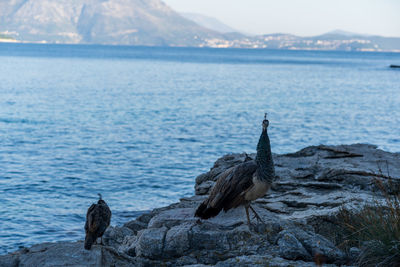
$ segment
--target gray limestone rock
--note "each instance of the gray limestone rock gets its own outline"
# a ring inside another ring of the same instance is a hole
[[[106,231],[103,236],[103,240],[106,245],[116,248],[122,244],[127,236],[130,236],[134,234],[134,230],[133,232],[130,228],[124,227],[117,227],[119,226],[114,227],[110,226]]]
[[[110,247],[103,247],[95,244],[90,251],[83,249],[83,242],[60,242],[58,243],[44,243],[33,246],[28,249],[23,249],[12,254],[11,253],[12,259],[10,260],[9,255],[0,257],[0,266],[5,267],[11,266],[26,267],[44,267],[67,266],[81,267],[88,266],[96,267],[105,266],[134,266],[134,259],[124,255],[120,254]]]
[[[164,226],[160,228],[150,228],[143,230],[138,233],[138,237],[136,249],[136,255],[147,258],[152,259],[158,259],[163,257],[163,252],[165,243],[165,239],[166,235],[168,229]]]
[[[295,237],[298,239],[312,256],[314,260],[318,258],[322,263],[343,263],[347,260],[345,253],[339,249],[330,241],[324,237],[320,235],[313,232],[307,232],[297,228],[294,232]]]
[[[19,258],[17,253],[12,253],[14,254],[3,255],[5,256],[0,256],[0,266],[9,267],[18,267],[19,263]]]
[[[281,232],[280,232],[277,239],[278,239],[277,243],[279,247],[279,252],[280,256],[286,259],[293,260],[304,260],[311,261],[312,259],[311,255],[310,255],[304,247],[291,232],[285,230]]]
[[[10,267],[31,266],[192,266],[315,266],[315,262],[324,266],[341,266],[356,258],[361,252],[356,248],[350,249],[350,259],[328,239],[335,226],[335,216],[341,206],[356,208],[368,201],[384,199],[376,189],[375,180],[379,178],[392,194],[400,189],[400,154],[382,151],[371,145],[357,144],[352,145],[308,147],[292,154],[274,155],[277,180],[266,196],[251,204],[264,221],[263,224],[251,217],[252,225],[248,227],[244,207],[239,207],[219,214],[215,217],[207,220],[200,220],[194,217],[195,209],[204,199],[221,173],[246,159],[244,154],[231,154],[218,159],[210,171],[196,177],[195,196],[182,199],[177,203],[145,213],[121,227],[110,227],[103,236],[105,246],[94,245],[91,251],[83,250],[83,242],[44,243],[6,255],[0,256],[0,266]]]
[[[190,223],[183,223],[183,224],[175,226],[169,229],[166,235],[165,240],[164,254],[170,255],[172,257],[180,256],[185,255],[186,252],[190,250],[191,246],[191,242],[190,237],[191,233],[191,229],[194,225]]]
[[[138,234],[136,233],[141,230],[146,228],[147,227],[147,223],[142,222],[138,220],[134,220],[129,222],[128,222],[124,224],[124,227],[126,227],[132,230],[134,235]]]
[[[385,186],[389,193],[400,192],[400,154],[387,152],[377,149],[376,146],[365,144],[356,144],[352,145],[326,146],[323,145],[307,147],[295,153],[279,155],[273,155],[275,164],[276,180],[271,189],[264,198],[258,200],[257,203],[262,203],[263,207],[277,214],[282,218],[305,223],[312,221],[316,224],[316,218],[325,218],[336,214],[340,207],[344,204],[349,207],[353,207],[379,196],[380,192],[375,183],[376,179],[380,179]],[[239,162],[243,159],[243,154],[231,154],[217,160],[213,168],[199,179],[196,179],[195,192],[199,195],[207,194],[211,188],[211,186],[221,173]],[[249,155],[254,158],[255,154]]]
[[[248,256],[240,256],[226,260],[226,261],[219,262],[214,266],[219,267],[229,267],[233,266],[244,267],[266,267],[264,266],[273,267],[311,267],[315,267],[319,266],[312,262],[308,262],[300,260],[295,261],[291,260],[284,259],[280,257],[253,255]],[[337,266],[332,264],[324,264],[323,267],[332,267]]]

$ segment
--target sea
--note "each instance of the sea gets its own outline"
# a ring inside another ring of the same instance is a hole
[[[307,146],[323,144],[330,145],[360,143],[374,144],[385,151],[400,152],[400,70],[388,68],[392,64],[400,65],[400,53],[364,52],[294,51],[256,49],[225,49],[34,44],[0,44],[0,255],[36,243],[83,239],[85,218],[88,207],[97,200],[100,192],[112,211],[112,225],[122,225],[145,211],[170,204],[193,195],[196,176],[209,170],[218,158],[228,153],[254,153],[261,129],[264,113],[268,113],[271,146],[274,153],[294,152]]]

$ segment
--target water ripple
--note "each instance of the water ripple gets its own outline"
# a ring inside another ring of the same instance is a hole
[[[248,50],[178,49],[108,47],[54,46],[46,53],[47,46],[11,45],[11,57],[0,51],[0,181],[0,254],[38,242],[82,239],[86,210],[97,198],[97,193],[101,193],[113,211],[112,225],[122,224],[153,208],[169,204],[193,193],[194,180],[197,175],[208,170],[219,156],[233,152],[254,152],[264,111],[269,113],[271,143],[275,153],[291,152],[309,145],[365,142],[377,144],[380,148],[391,151],[400,151],[400,97],[398,89],[399,73],[385,68],[394,60],[400,61],[400,55],[387,53],[361,53]]]

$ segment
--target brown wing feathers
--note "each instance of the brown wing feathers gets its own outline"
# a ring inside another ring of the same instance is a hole
[[[198,208],[196,211],[195,216],[206,219],[216,216],[223,208],[226,211],[245,203],[244,196],[245,192],[253,185],[252,179],[253,175],[257,168],[255,161],[247,161],[237,166],[227,170],[220,176],[210,194],[209,198],[204,201]]]
[[[215,216],[221,211],[222,207],[223,206],[220,206],[221,193],[225,183],[231,179],[227,178],[230,174],[231,174],[234,169],[235,168],[230,168],[220,175],[210,194],[209,198],[204,201],[198,208],[195,213],[195,216],[205,219],[207,219]]]
[[[98,237],[101,237],[104,233],[106,229],[110,224],[111,215],[111,211],[108,206],[104,200],[100,199],[97,204],[92,204],[87,211],[85,227],[86,237],[85,236],[84,248],[89,250]]]
[[[253,175],[257,169],[257,164],[253,161],[249,161],[239,165],[236,170],[232,181],[229,185],[230,186],[226,189],[227,195],[224,206],[224,210],[226,211],[232,208],[235,208],[245,203],[244,195],[253,185]]]

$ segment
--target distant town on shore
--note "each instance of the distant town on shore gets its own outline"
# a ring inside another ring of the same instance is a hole
[[[101,4],[105,1],[95,0],[69,1],[65,0],[53,1],[16,0],[0,2],[0,42],[43,43],[74,44],[136,45],[146,46],[240,48],[282,49],[291,50],[323,50],[346,51],[381,51],[400,52],[400,38],[357,34],[338,30],[317,36],[305,37],[282,33],[259,35],[250,35],[239,32],[214,18],[198,14],[176,12],[160,0],[152,0],[144,1],[108,0],[107,5]]]

